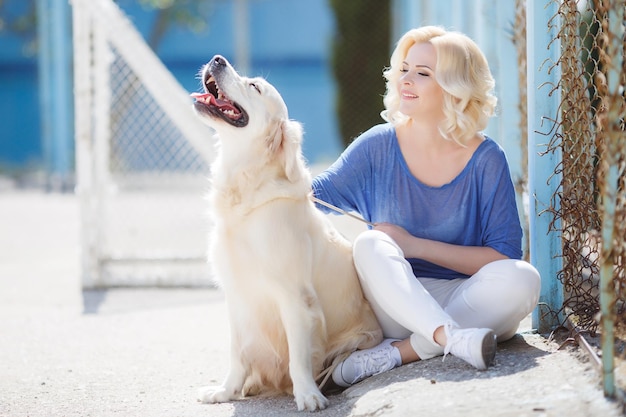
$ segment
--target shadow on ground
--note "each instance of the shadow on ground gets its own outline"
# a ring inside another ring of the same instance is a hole
[[[152,310],[168,308],[187,307],[194,305],[204,305],[208,303],[223,302],[224,298],[222,292],[213,288],[200,289],[196,288],[114,288],[112,289],[102,289],[86,290],[82,291],[83,305],[83,314],[87,315],[125,313],[146,310]]]
[[[315,416],[326,417],[338,417],[394,414],[391,409],[385,410],[385,405],[375,409],[372,414],[367,413],[363,414],[357,410],[359,403],[371,396],[375,398],[380,395],[395,398],[394,402],[402,401],[402,397],[406,396],[408,401],[415,402],[418,397],[429,394],[429,390],[438,385],[446,392],[448,385],[454,384],[458,387],[478,386],[482,383],[497,384],[498,378],[517,377],[521,374],[538,366],[538,359],[551,353],[527,342],[524,334],[518,334],[508,341],[500,343],[495,365],[486,371],[478,371],[464,362],[452,356],[447,356],[445,360],[439,357],[406,365],[391,371],[370,378],[342,392],[326,393],[330,403],[327,409],[316,412]],[[231,403],[233,410],[232,417],[249,417],[261,415],[262,410],[272,410],[272,417],[299,415],[293,396],[284,395],[275,397],[250,397]],[[203,404],[207,409],[207,414],[210,414],[211,404]],[[531,333],[531,337],[541,339],[538,335]],[[458,396],[458,401],[462,401],[464,394]],[[454,397],[455,393],[451,391],[448,396]],[[396,407],[392,404],[387,407]]]

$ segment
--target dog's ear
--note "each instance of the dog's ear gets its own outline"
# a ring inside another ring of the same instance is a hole
[[[276,130],[269,138],[270,142],[268,145],[269,152],[276,158],[280,160],[285,172],[287,179],[292,182],[299,180],[301,175],[306,168],[301,151],[301,145],[303,132],[301,124],[296,121],[284,119],[277,124]]]
[[[287,178],[293,182],[298,181],[306,169],[301,147],[303,132],[302,125],[296,121],[290,120],[283,120],[283,154],[285,165],[285,170]]]

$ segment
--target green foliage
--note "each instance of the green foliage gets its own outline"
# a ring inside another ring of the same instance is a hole
[[[114,0],[122,6],[139,2],[147,10],[157,10],[157,15],[154,24],[148,36],[148,42],[155,50],[169,29],[176,26],[185,28],[195,32],[201,32],[208,29],[208,21],[214,5],[218,0]],[[5,31],[25,38],[26,42],[25,55],[32,55],[36,54],[37,0],[0,0],[0,34]],[[9,3],[11,3],[11,13],[9,13]]]
[[[385,83],[382,75],[383,69],[389,65],[391,23],[390,0],[329,0],[337,21],[337,32],[332,51],[332,64],[337,86],[337,96],[336,107],[338,115],[340,133],[346,146],[359,134],[376,124],[381,123],[380,112],[384,109],[382,98],[385,91]]]
[[[208,29],[208,21],[214,5],[219,0],[117,0],[120,5],[124,3],[133,2],[141,4],[147,10],[156,10],[157,14],[156,19],[147,40],[151,47],[156,50],[161,41],[169,29],[176,26],[185,28],[197,33],[203,32]]]
[[[10,0],[0,0],[0,35],[11,34],[20,38],[22,42],[22,55],[26,57],[31,57],[36,55],[37,34],[36,29],[37,20],[36,19],[36,5],[35,0],[23,0],[18,3],[18,0],[8,1]]]
[[[19,35],[33,34],[36,25],[35,0],[24,0],[21,2],[19,7],[16,7],[16,2],[12,1],[11,13],[9,13],[9,1],[5,0],[0,0],[0,32],[5,31],[10,31]]]

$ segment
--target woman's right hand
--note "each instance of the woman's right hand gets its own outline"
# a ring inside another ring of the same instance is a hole
[[[417,252],[415,247],[419,239],[412,235],[405,229],[397,225],[389,223],[375,223],[374,229],[385,233],[393,239],[403,252],[405,257],[414,259]]]

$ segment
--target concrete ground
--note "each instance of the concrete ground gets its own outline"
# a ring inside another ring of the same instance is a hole
[[[202,385],[218,384],[226,374],[228,363],[228,327],[223,296],[217,289],[122,289],[82,292],[80,282],[77,199],[73,195],[0,190],[0,416],[169,416],[211,416],[220,417],[271,416],[275,417],[301,415],[289,396],[273,398],[253,398],[226,404],[204,405],[196,402],[196,389]],[[611,417],[623,415],[618,405],[603,398],[598,372],[575,351],[558,349],[558,345],[531,331],[529,322],[525,321],[514,339],[499,346],[496,365],[481,373],[452,356],[411,364],[366,380],[341,393],[330,396],[330,407],[314,415],[331,417],[358,416],[564,416],[573,417],[594,416]]]

